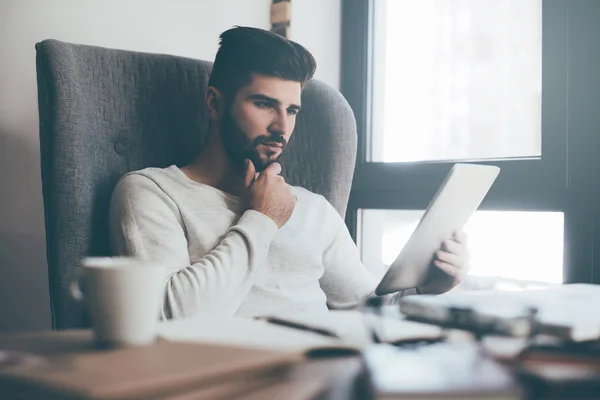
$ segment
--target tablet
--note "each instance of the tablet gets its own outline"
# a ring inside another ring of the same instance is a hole
[[[445,240],[451,238],[456,231],[462,230],[469,219],[479,206],[499,174],[500,168],[496,166],[460,163],[453,166],[427,208],[422,218],[411,236],[376,288],[375,294],[380,295],[418,287],[423,283],[436,252]]]

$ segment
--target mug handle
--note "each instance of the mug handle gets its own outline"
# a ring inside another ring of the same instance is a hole
[[[81,289],[81,284],[80,286],[82,276],[83,276],[82,272],[83,272],[81,268],[79,268],[74,271],[69,283],[69,293],[72,299],[78,302],[82,302],[84,299],[84,295]]]

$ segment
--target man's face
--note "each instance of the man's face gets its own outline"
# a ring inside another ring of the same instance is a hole
[[[229,157],[239,165],[243,165],[245,158],[250,159],[254,164],[257,172],[261,172],[271,163],[279,159],[285,149],[295,127],[297,113],[300,111],[301,95],[301,84],[297,82],[259,75],[254,75],[250,84],[239,89],[232,102],[228,102],[220,121],[220,136],[225,149]]]

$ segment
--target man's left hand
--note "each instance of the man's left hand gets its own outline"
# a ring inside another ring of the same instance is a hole
[[[466,246],[467,242],[467,237],[464,232],[459,231],[450,239],[445,241],[436,253],[430,269],[429,275],[423,285],[417,288],[418,293],[423,294],[438,294],[445,293],[463,282],[469,270],[469,260],[470,256]]]

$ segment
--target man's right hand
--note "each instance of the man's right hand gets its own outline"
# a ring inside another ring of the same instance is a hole
[[[281,165],[276,162],[270,164],[264,171],[257,175],[254,164],[248,158],[245,162],[246,167],[245,180],[245,191],[243,196],[248,208],[255,210],[264,214],[272,219],[280,229],[289,219],[295,207],[296,199],[283,178],[279,175],[281,171]]]

